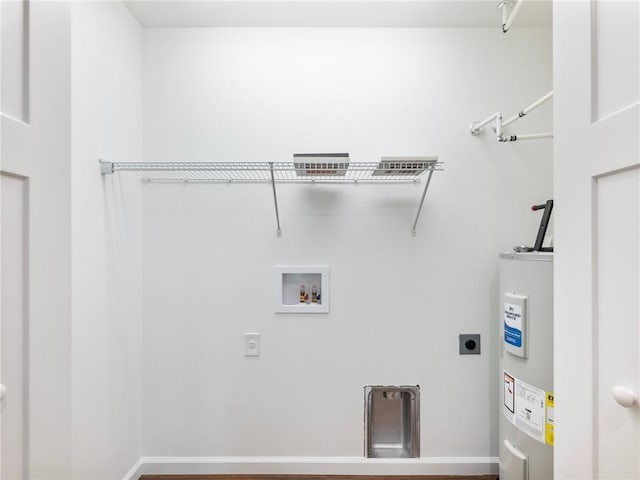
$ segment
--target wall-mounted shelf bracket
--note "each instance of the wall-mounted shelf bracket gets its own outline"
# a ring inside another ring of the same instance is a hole
[[[428,175],[419,205],[416,215],[415,220],[412,227],[412,235],[416,237],[416,229],[419,218],[421,214],[426,195],[428,189],[430,184],[433,173],[432,169],[428,174]]]
[[[275,209],[276,220],[277,226],[277,236],[281,236],[281,230],[279,214],[277,196],[275,184],[275,179],[273,166],[273,162],[269,162],[269,166],[273,193]]]
[[[101,159],[99,159],[100,166],[102,175],[103,174],[110,174],[114,172],[114,166],[113,162],[111,162]]]

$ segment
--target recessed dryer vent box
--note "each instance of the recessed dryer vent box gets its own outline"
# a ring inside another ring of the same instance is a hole
[[[371,458],[415,458],[420,456],[420,449],[419,386],[365,386],[365,456]]]

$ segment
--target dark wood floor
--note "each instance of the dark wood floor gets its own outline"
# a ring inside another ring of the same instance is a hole
[[[448,475],[403,476],[351,475],[142,475],[139,480],[497,480],[497,475],[454,476]]]

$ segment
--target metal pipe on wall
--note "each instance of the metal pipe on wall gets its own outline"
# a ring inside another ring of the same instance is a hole
[[[485,119],[479,122],[472,123],[470,126],[470,131],[472,135],[477,135],[481,132],[482,128],[494,120],[498,117],[502,117],[501,116],[500,112],[496,112]]]
[[[502,21],[503,33],[507,33],[505,32],[504,31],[504,26],[507,22],[509,17],[509,13],[508,8],[509,4],[511,3],[510,0],[505,0],[498,5],[498,8],[500,8],[502,12]]]
[[[531,140],[549,138],[553,138],[553,132],[545,132],[543,133],[529,134],[517,135],[513,135],[499,136],[498,139],[499,142],[512,142],[522,140]]]
[[[475,122],[470,125],[470,131],[473,136],[478,135],[486,125],[494,121],[493,129],[499,142],[508,142],[520,140],[550,138],[554,135],[550,132],[537,134],[513,135],[503,135],[503,131],[505,127],[528,114],[552,98],[553,94],[552,90],[522,110],[517,114],[503,122],[503,117],[500,112],[496,112],[480,122]]]
[[[503,12],[503,22],[502,27],[503,33],[507,33],[509,30],[513,21],[517,15],[522,5],[523,0],[514,0],[513,2],[510,1],[506,1],[500,4]],[[505,13],[507,9],[507,6],[511,5],[513,3],[513,6],[508,16],[505,21]]]
[[[517,114],[501,123],[503,128],[521,118],[525,116],[529,113],[543,104],[547,101],[552,98],[553,94],[553,90],[552,90],[536,101],[527,107],[522,110]]]
[[[502,119],[503,119],[502,114],[497,114],[496,117],[494,125],[494,130],[496,134],[497,137],[500,138],[502,134],[503,128],[503,124],[504,126]]]

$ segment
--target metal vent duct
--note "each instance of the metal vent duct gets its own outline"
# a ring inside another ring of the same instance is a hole
[[[427,169],[431,169],[437,162],[437,157],[423,157],[415,156],[399,157],[383,156],[372,176],[417,176],[421,174]]]
[[[331,153],[327,154],[313,153],[305,154],[294,154],[294,166],[297,176],[312,176],[316,177],[321,176],[345,176],[349,165],[349,153]]]

